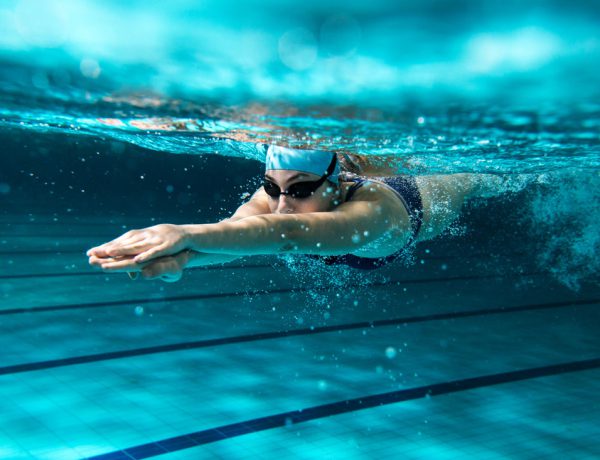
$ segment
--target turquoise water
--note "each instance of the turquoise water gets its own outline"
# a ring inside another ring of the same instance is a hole
[[[600,413],[596,392],[599,373],[600,134],[598,5],[594,2],[362,2],[178,1],[148,6],[146,2],[82,1],[68,2],[0,1],[0,382],[0,459],[262,458],[598,458],[597,423]],[[503,177],[503,194],[467,204],[461,216],[441,237],[420,244],[408,259],[368,274],[299,257],[256,257],[187,272],[180,282],[132,281],[122,274],[101,273],[88,266],[85,250],[128,230],[160,223],[212,222],[227,216],[259,185],[264,161],[262,143],[329,149],[381,159],[403,174],[487,173]]]

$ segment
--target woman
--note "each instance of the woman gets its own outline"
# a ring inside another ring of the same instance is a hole
[[[340,263],[363,269],[377,268],[393,260],[414,243],[437,236],[456,219],[465,200],[473,196],[480,196],[485,189],[482,175],[464,174],[414,177],[410,176],[365,177],[342,171],[336,154],[318,150],[302,150],[271,146],[267,150],[264,184],[247,202],[241,205],[231,217],[218,223],[181,225],[162,224],[143,229],[130,231],[118,238],[88,251],[89,263],[104,270],[128,272],[133,280],[139,272],[147,279],[180,280],[184,268],[228,262],[242,256],[265,254],[304,254],[322,259],[329,264]],[[342,158],[346,170],[365,171],[364,165],[358,165],[347,155]]]

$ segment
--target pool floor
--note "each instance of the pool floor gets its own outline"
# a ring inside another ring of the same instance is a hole
[[[501,257],[456,248],[456,242],[435,242],[419,248],[416,265],[406,268],[392,265],[371,276],[367,285],[362,277],[315,282],[318,276],[265,256],[188,272],[179,283],[133,280],[122,274],[106,274],[89,268],[84,250],[115,235],[121,224],[136,226],[140,222],[103,222],[82,216],[66,221],[47,217],[5,216],[0,223],[0,326],[0,459],[129,459],[158,457],[166,460],[207,458],[224,459],[291,458],[361,459],[382,458],[475,459],[600,458],[598,382],[600,378],[600,292],[596,285],[572,292],[532,265],[530,254],[505,254]]]

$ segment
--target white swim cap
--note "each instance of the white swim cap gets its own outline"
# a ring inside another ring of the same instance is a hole
[[[272,145],[268,147],[266,157],[266,170],[291,170],[311,173],[320,176],[327,174],[327,171],[336,153],[320,150],[308,150],[294,149]],[[326,178],[337,185],[340,171],[339,162],[336,161],[333,173]]]

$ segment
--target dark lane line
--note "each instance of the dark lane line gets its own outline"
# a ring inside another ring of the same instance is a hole
[[[130,299],[114,301],[94,302],[74,304],[51,305],[47,306],[0,309],[0,315],[5,315],[29,313],[37,313],[54,311],[83,309],[135,304],[135,305],[168,302],[177,302],[182,301],[245,296],[254,295],[264,295],[307,292],[312,291],[328,291],[329,287],[304,287],[300,288],[287,288],[267,290],[247,290],[239,292],[199,294],[156,298]],[[408,280],[402,280],[390,282],[379,282],[366,285],[356,284],[347,285],[345,289],[365,287],[397,286],[407,284],[423,284],[456,281],[467,281],[472,280],[521,278],[547,274],[544,272],[535,272],[506,275],[496,274],[495,275],[463,276],[443,278],[427,278]]]
[[[243,335],[164,345],[80,356],[0,367],[0,375],[13,374],[88,363],[161,353],[195,349],[291,337],[365,328],[370,328],[453,319],[530,311],[589,305],[600,303],[600,299],[575,301],[525,305],[513,307],[501,307],[468,311],[463,311],[399,318],[371,321],[366,321],[336,325]]]
[[[570,362],[515,371],[492,374],[429,385],[420,387],[377,394],[330,403],[253,419],[209,429],[197,431],[108,453],[90,457],[86,460],[139,460],[232,438],[243,435],[296,424],[346,413],[407,401],[465,391],[508,383],[600,368],[600,358]]]

